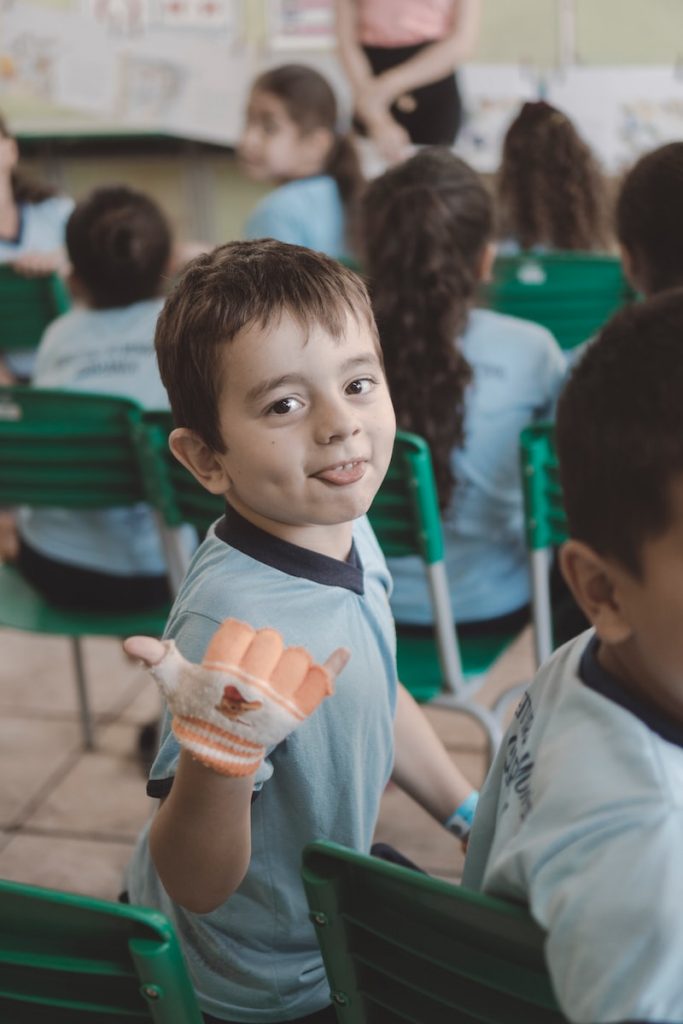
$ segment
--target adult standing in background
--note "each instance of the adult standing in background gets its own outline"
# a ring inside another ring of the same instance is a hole
[[[401,158],[408,144],[423,145],[434,144],[452,146],[461,124],[461,103],[455,71],[472,50],[478,33],[480,17],[480,0],[335,0],[337,37],[339,58],[350,82],[356,123],[372,140],[383,157],[391,163]]]

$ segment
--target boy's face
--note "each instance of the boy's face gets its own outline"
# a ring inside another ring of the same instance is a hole
[[[275,536],[332,556],[346,558],[350,545],[352,520],[366,513],[389,465],[395,432],[395,418],[374,338],[367,323],[349,316],[344,334],[337,342],[318,324],[307,330],[285,313],[280,322],[263,329],[259,324],[244,331],[226,347],[224,357],[224,383],[219,403],[220,429],[227,451],[215,456],[222,468],[228,502],[243,516]]]
[[[619,657],[619,666],[613,666],[619,675],[668,713],[683,723],[683,478],[677,478],[670,489],[671,519],[668,529],[656,538],[645,541],[641,551],[642,572],[639,579],[620,567],[615,570],[621,614],[628,625],[630,634]]]

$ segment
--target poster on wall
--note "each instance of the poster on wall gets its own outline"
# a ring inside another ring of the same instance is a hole
[[[333,0],[269,0],[267,5],[268,15],[268,46],[274,50],[309,50],[322,50],[331,49],[335,42],[334,7]]]

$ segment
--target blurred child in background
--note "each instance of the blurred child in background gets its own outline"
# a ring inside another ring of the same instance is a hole
[[[366,266],[398,425],[425,438],[431,449],[444,528],[445,560],[455,617],[460,628],[475,632],[520,627],[528,618],[529,582],[524,536],[518,448],[520,431],[535,419],[549,415],[565,373],[565,358],[550,333],[536,324],[473,307],[480,281],[487,277],[494,256],[492,200],[479,177],[468,165],[445,149],[425,149],[369,184],[363,205]],[[388,560],[395,585],[391,602],[397,622],[423,627],[431,622],[431,606],[421,560],[413,557]]]
[[[66,227],[66,245],[72,268],[71,286],[84,308],[75,308],[52,323],[44,335],[37,355],[33,386],[120,395],[149,408],[168,408],[168,398],[159,376],[153,342],[156,322],[163,300],[159,297],[171,250],[171,231],[158,205],[146,195],[121,186],[97,189],[75,207]],[[79,512],[58,508],[27,508],[20,510],[18,566],[25,577],[55,603],[73,607],[108,610],[135,610],[160,604],[169,597],[165,563],[155,521],[147,504],[133,507]]]
[[[64,243],[65,226],[74,204],[72,199],[58,195],[52,187],[29,177],[18,168],[19,152],[16,140],[12,137],[5,121],[0,114],[0,264],[10,264],[20,273],[28,275],[48,274],[54,271],[65,274],[67,265]],[[5,352],[0,364],[0,382],[11,383],[18,377],[28,377],[32,371],[34,358],[33,352]]]
[[[519,249],[605,251],[611,246],[610,213],[604,177],[593,154],[568,117],[545,101],[525,102],[506,132],[496,186],[497,218],[497,234],[501,242],[501,252],[513,252]]]
[[[246,238],[269,237],[321,251],[335,258],[349,257],[353,249],[353,226],[357,203],[364,184],[357,154],[349,137],[337,131],[337,102],[332,88],[318,72],[307,66],[293,64],[275,68],[260,75],[253,84],[247,107],[245,127],[239,145],[239,157],[246,174],[254,181],[271,182],[277,187],[259,203],[247,221]]]

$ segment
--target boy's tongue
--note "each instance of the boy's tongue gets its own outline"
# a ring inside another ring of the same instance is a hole
[[[326,482],[337,485],[349,484],[357,481],[363,476],[365,469],[365,464],[361,461],[337,465],[316,474],[317,478]]]

